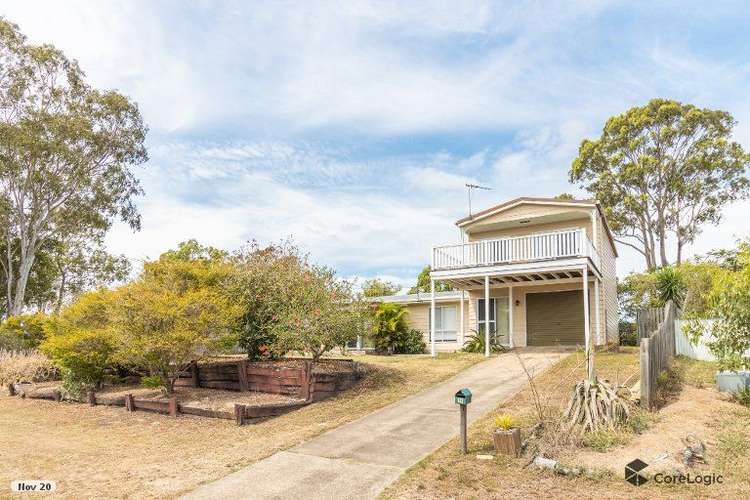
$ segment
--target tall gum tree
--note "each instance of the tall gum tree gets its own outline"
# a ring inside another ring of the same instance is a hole
[[[748,197],[749,182],[745,174],[750,158],[739,144],[731,140],[735,119],[725,111],[705,109],[667,99],[654,99],[642,107],[635,107],[608,120],[599,139],[583,140],[570,171],[570,180],[587,190],[601,202],[619,242],[634,249],[643,255],[649,270],[670,264],[669,254],[675,255],[677,263],[681,263],[683,246],[695,240],[704,224],[718,224],[722,216],[722,209],[727,203]],[[669,251],[670,242],[674,245],[673,252]]]
[[[143,192],[130,168],[148,161],[144,144],[146,129],[136,104],[117,92],[96,90],[87,85],[78,64],[50,45],[31,45],[15,25],[0,17],[0,226],[5,242],[5,253],[0,260],[6,277],[7,313],[13,315],[23,312],[28,279],[38,251],[49,238],[61,239],[95,229],[106,231],[117,217],[135,229],[140,228],[140,218],[132,199]]]

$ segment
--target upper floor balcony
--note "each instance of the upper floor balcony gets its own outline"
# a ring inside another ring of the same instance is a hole
[[[432,271],[511,264],[588,257],[598,270],[601,266],[601,257],[583,228],[516,236],[479,240],[462,244],[446,245],[433,247],[432,256]]]

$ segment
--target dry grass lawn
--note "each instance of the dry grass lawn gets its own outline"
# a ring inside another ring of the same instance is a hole
[[[623,498],[750,498],[750,409],[731,402],[711,388],[714,367],[701,362],[679,359],[676,364],[677,383],[672,385],[672,393],[663,393],[664,407],[657,413],[638,412],[636,419],[642,429],[640,435],[629,429],[602,435],[587,441],[557,447],[546,445],[550,455],[565,466],[585,466],[587,472],[579,477],[571,478],[527,465],[532,457],[528,455],[517,459],[496,457],[491,460],[479,460],[477,454],[494,454],[491,438],[494,414],[509,413],[518,418],[523,429],[535,423],[533,398],[528,387],[500,406],[497,410],[474,423],[469,432],[469,455],[458,453],[455,439],[411,469],[381,495],[388,499],[415,498]],[[724,485],[681,487],[659,486],[652,481],[641,487],[635,487],[623,481],[624,464],[638,457],[648,462],[666,452],[667,457],[647,470],[684,469],[678,458],[682,446],[681,439],[688,432],[693,432],[706,443],[708,464],[697,466],[692,472],[724,474]],[[574,381],[584,376],[581,354],[573,354],[538,377],[536,382],[549,415],[564,408]],[[625,348],[619,353],[597,353],[596,363],[598,376],[632,385],[638,378],[638,353],[634,348]],[[566,436],[553,436],[565,442]],[[592,446],[606,451],[596,453]]]
[[[258,424],[239,427],[228,421],[184,416],[173,418],[145,412],[128,413],[122,408],[65,403],[0,396],[0,449],[2,453],[0,471],[0,498],[8,495],[10,481],[17,479],[43,479],[56,481],[60,496],[71,498],[130,497],[140,498],[175,497],[203,483],[215,480],[280,450],[290,447],[448,378],[463,369],[482,360],[482,355],[458,353],[440,355],[436,361],[426,356],[361,357],[371,368],[367,377],[353,389],[337,397]]]

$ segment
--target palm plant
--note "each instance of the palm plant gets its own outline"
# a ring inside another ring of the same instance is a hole
[[[467,336],[462,349],[464,352],[479,353],[485,353],[485,336],[477,331],[473,329],[469,335]],[[490,352],[496,353],[497,352],[503,352],[507,349],[502,345],[491,334],[490,339]]]
[[[655,273],[656,281],[656,287],[657,299],[661,305],[665,305],[671,300],[677,308],[681,307],[685,299],[686,291],[686,286],[681,273],[674,267],[662,267]]]

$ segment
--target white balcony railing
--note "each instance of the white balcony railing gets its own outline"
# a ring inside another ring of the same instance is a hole
[[[482,240],[462,244],[433,247],[432,262],[432,270],[457,269],[461,268],[547,260],[578,257],[589,257],[597,268],[600,268],[600,255],[586,234],[584,228],[514,237]]]

